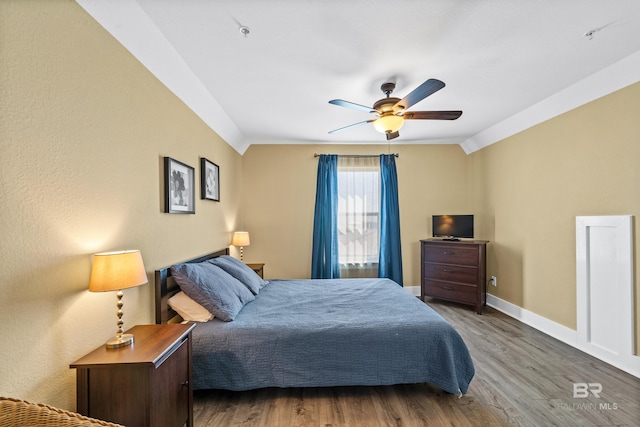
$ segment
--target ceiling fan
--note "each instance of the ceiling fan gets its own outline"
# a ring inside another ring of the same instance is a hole
[[[339,99],[330,100],[330,104],[336,105],[376,114],[378,118],[360,122],[328,132],[335,133],[368,123],[373,123],[374,128],[378,131],[386,134],[386,139],[390,140],[399,137],[399,130],[406,120],[454,120],[462,116],[462,111],[422,111],[408,112],[407,109],[444,87],[445,83],[436,79],[428,79],[402,99],[389,96],[395,88],[395,83],[391,82],[383,83],[380,90],[387,96],[375,102],[372,108]]]

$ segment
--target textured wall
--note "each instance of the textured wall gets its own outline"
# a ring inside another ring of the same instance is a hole
[[[511,137],[471,155],[476,208],[491,241],[488,271],[498,277],[498,288],[488,288],[496,296],[570,328],[576,329],[576,280],[575,217],[585,215],[632,215],[637,218],[640,213],[640,192],[637,184],[640,180],[640,127],[637,120],[640,107],[640,82],[587,104]],[[636,308],[640,306],[640,265],[636,242],[635,262]],[[636,343],[640,342],[640,321],[636,312]],[[640,232],[636,225],[634,239],[638,243]]]
[[[245,259],[249,262],[265,262],[265,276],[276,278],[310,277],[312,240],[317,167],[318,159],[314,158],[314,153],[355,154],[378,154],[391,152],[400,154],[396,161],[398,176],[404,282],[405,286],[420,286],[420,239],[431,237],[431,215],[447,213],[470,213],[472,208],[469,192],[468,157],[458,145],[402,145],[394,143],[389,147],[382,145],[252,145],[243,156],[243,168],[244,182],[242,207],[246,227],[251,233],[252,245],[245,249]],[[478,237],[482,237],[482,230],[478,229]]]
[[[0,257],[2,264],[0,271],[0,394],[47,403],[69,409],[75,409],[75,373],[68,365],[116,333],[115,293],[88,293],[87,288],[93,252],[132,248],[140,249],[151,281],[156,268],[227,246],[238,221],[243,160],[73,1],[4,1],[0,8],[0,196]],[[221,166],[221,202],[196,201],[196,215],[173,215],[162,213],[163,200],[161,189],[163,156],[173,157],[198,169],[199,156],[207,157]],[[124,291],[125,327],[140,323],[154,323],[152,283]]]

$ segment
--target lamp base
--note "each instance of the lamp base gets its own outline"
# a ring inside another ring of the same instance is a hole
[[[134,336],[131,334],[122,334],[121,336],[117,336],[107,341],[106,346],[108,348],[117,348],[127,346],[133,344],[134,340]]]

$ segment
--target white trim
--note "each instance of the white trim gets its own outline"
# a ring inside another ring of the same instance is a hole
[[[633,259],[632,219],[630,215],[611,215],[607,216],[576,216],[576,285],[577,307],[577,342],[579,347],[595,357],[628,371],[640,372],[640,357],[634,356],[635,344],[634,318]]]
[[[260,139],[249,142],[236,125],[185,62],[179,54],[149,17],[136,0],[75,0],[78,4],[139,60],[139,61],[225,141],[242,155],[251,143],[269,143]],[[619,61],[522,111],[469,137],[459,144],[465,153],[469,154],[589,102],[640,81],[640,50]]]
[[[460,144],[466,154],[470,154],[524,130],[599,98],[640,81],[640,51],[639,51],[584,79],[516,114],[470,137]]]
[[[492,307],[544,333],[565,343],[577,348],[577,344],[576,331],[557,323],[537,314],[499,298],[491,294],[487,294],[487,305]]]
[[[491,294],[487,294],[487,305],[499,311],[560,341],[601,360],[597,355],[592,354],[586,349],[579,347],[577,343],[577,331],[559,324],[530,311],[499,298]],[[604,360],[603,361],[612,365],[640,379],[640,357],[634,356],[635,360],[635,366],[619,366],[619,364]]]
[[[248,147],[240,130],[189,67],[180,55],[135,0],[118,0],[116,8],[113,1],[95,0],[76,0],[78,4],[97,21],[157,78],[224,140],[242,155]]]

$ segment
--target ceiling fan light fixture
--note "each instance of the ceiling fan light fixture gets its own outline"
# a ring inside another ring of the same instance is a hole
[[[354,124],[328,132],[334,133],[368,123],[373,123],[374,129],[379,132],[385,134],[387,141],[399,137],[399,130],[403,125],[405,120],[455,120],[461,116],[462,111],[406,111],[411,107],[439,90],[445,87],[445,83],[437,79],[428,79],[402,99],[389,96],[395,88],[395,83],[384,83],[380,88],[387,96],[375,102],[372,108],[339,99],[329,100],[330,104],[337,105],[376,114],[379,118],[359,122]]]
[[[403,126],[404,122],[404,117],[391,114],[387,114],[389,115],[384,115],[374,121],[373,125],[376,130],[381,133],[396,132]]]

